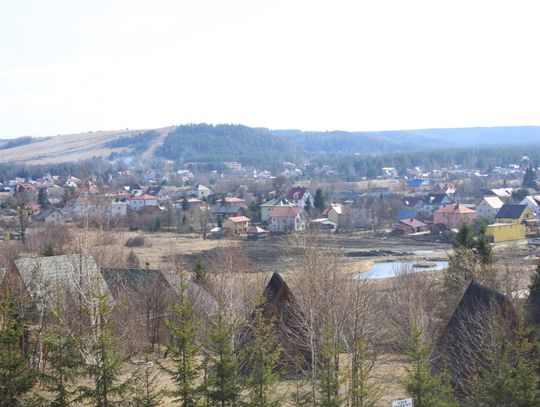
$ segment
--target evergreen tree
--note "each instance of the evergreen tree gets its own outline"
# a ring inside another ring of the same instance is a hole
[[[530,188],[536,190],[537,188],[537,178],[535,170],[534,170],[531,165],[528,169],[527,167],[523,180],[522,184],[523,188]]]
[[[364,335],[360,332],[358,332],[351,354],[349,386],[348,403],[348,407],[375,407],[378,405],[380,396],[380,388],[375,384],[371,382],[372,376],[372,370],[374,366],[375,355],[370,349]]]
[[[248,326],[248,330],[250,334],[250,342],[244,349],[246,364],[247,375],[245,383],[247,394],[247,401],[244,403],[246,407],[279,407],[281,404],[280,400],[273,397],[276,394],[275,387],[279,380],[280,376],[278,370],[278,365],[281,353],[281,348],[277,343],[274,330],[275,324],[274,320],[269,320],[263,314],[263,309],[262,304],[257,306],[252,319]]]
[[[194,275],[194,281],[198,283],[203,283],[206,277],[206,266],[203,259],[201,255],[198,255],[195,262],[193,269]]]
[[[171,339],[167,346],[167,353],[172,361],[172,367],[160,366],[164,371],[169,374],[176,387],[171,393],[177,403],[183,407],[195,407],[199,398],[200,393],[196,383],[200,373],[200,367],[197,360],[199,354],[200,346],[197,342],[197,336],[198,324],[194,312],[194,303],[189,299],[187,290],[188,284],[181,270],[178,274],[179,281],[177,290],[178,296],[170,311],[170,317],[165,321],[171,335]]]
[[[47,192],[46,188],[42,187],[43,188],[39,188],[38,193],[38,203],[39,205],[42,209],[47,207],[48,205],[49,207],[49,202],[47,196]]]
[[[538,357],[530,340],[531,331],[522,327],[517,330],[514,335],[510,335],[497,325],[495,329],[491,346],[484,348],[484,363],[479,367],[473,387],[472,398],[477,405],[493,405],[523,407],[532,406],[540,406],[540,401],[538,369],[539,368]]]
[[[80,355],[80,351],[78,338],[72,333],[55,333],[51,334],[45,339],[44,344],[47,350],[49,369],[42,376],[42,381],[46,390],[53,395],[54,399],[51,403],[51,407],[68,407],[72,405],[72,401],[76,398],[78,392],[75,386],[75,379],[79,376],[83,361]]]
[[[456,401],[453,394],[453,390],[449,383],[447,374],[434,374],[430,371],[429,358],[429,350],[424,342],[422,331],[414,324],[412,330],[412,338],[411,349],[407,354],[411,366],[407,368],[408,372],[408,376],[404,382],[404,386],[408,394],[413,398],[414,407],[456,407],[459,405]]]
[[[218,311],[217,315],[213,318],[212,327],[208,336],[206,351],[206,358],[205,362],[210,370],[205,383],[203,391],[209,406],[224,407],[233,407],[238,405],[241,393],[241,388],[238,375],[238,365],[232,342],[233,340],[233,334],[231,328],[224,319],[222,311]]]
[[[309,196],[306,200],[304,208],[306,212],[310,213],[311,209],[312,209],[312,205],[310,197]]]
[[[134,392],[131,397],[131,400],[129,404],[130,407],[157,407],[162,405],[163,395],[163,391],[161,390],[160,375],[155,371],[153,366],[148,363],[148,358],[145,359],[147,363],[143,368],[136,373],[134,384]]]
[[[21,397],[33,388],[36,378],[36,376],[30,367],[21,349],[20,344],[24,342],[24,324],[17,315],[17,310],[13,303],[8,299],[8,295],[4,292],[0,292],[0,407],[13,407],[21,405]]]
[[[321,189],[319,188],[318,188],[315,193],[313,206],[320,212],[323,212],[325,208],[325,206],[324,197]]]
[[[475,238],[473,228],[467,223],[465,223],[460,226],[457,233],[454,238],[453,243],[453,248],[463,248],[472,249],[475,245]]]
[[[328,330],[322,332],[322,343],[318,352],[320,361],[317,372],[317,388],[319,395],[319,405],[322,407],[337,407],[341,406],[342,398],[339,391],[341,383],[340,376],[340,370],[339,357],[340,351],[335,334]]]
[[[115,405],[115,400],[122,397],[126,392],[130,384],[130,380],[120,381],[122,362],[118,354],[118,341],[111,329],[110,324],[112,313],[108,295],[101,288],[97,288],[87,308],[91,323],[89,341],[91,345],[85,350],[87,362],[85,369],[86,373],[93,381],[93,387],[81,386],[79,390],[82,394],[81,399],[90,400],[95,407],[109,407]]]

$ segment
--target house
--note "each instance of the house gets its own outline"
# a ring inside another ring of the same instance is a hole
[[[213,215],[217,218],[221,218],[222,219],[233,216],[239,216],[244,214],[244,208],[237,206],[233,206],[226,204],[216,203],[211,207],[211,211]]]
[[[64,217],[60,211],[55,208],[50,208],[43,211],[36,215],[32,216],[32,220],[36,222],[43,222],[47,226],[57,226],[64,225],[65,221]]]
[[[456,192],[456,188],[454,184],[450,183],[437,183],[432,187],[431,192],[434,193],[440,193],[448,195],[452,195]]]
[[[205,200],[211,195],[213,194],[213,190],[212,189],[201,184],[198,184],[196,190],[197,195],[198,199]]]
[[[146,194],[142,194],[137,196],[131,197],[128,201],[130,208],[135,211],[139,211],[147,207],[153,207],[158,208],[158,199],[151,195]]]
[[[185,198],[175,201],[174,203],[176,210],[181,211],[179,210],[187,211],[191,210],[195,208],[199,208],[203,205],[203,201],[197,198],[193,198],[183,197]]]
[[[476,209],[479,218],[485,219],[489,222],[493,222],[497,213],[504,204],[504,202],[497,196],[484,196],[481,201],[477,204]]]
[[[493,321],[497,321],[498,333],[505,333],[514,332],[518,325],[519,317],[512,303],[507,297],[500,293],[473,281],[469,285],[442,334],[436,343],[431,357],[433,365],[435,371],[444,371],[450,375],[450,379],[456,386],[457,392],[468,393],[471,389],[464,387],[470,385],[478,365],[482,365],[482,358],[486,356],[484,350],[490,345],[489,338],[493,338]]]
[[[228,197],[224,197],[221,201],[222,204],[227,205],[240,207],[244,207],[245,205],[245,200],[237,197],[226,196]]]
[[[399,221],[399,220],[406,219],[410,219],[410,218],[422,220],[423,217],[420,214],[419,210],[415,209],[402,209],[397,212],[395,219]]]
[[[530,196],[526,196],[520,203],[520,205],[527,205],[533,212],[538,218],[540,214],[540,195],[532,196],[531,194]]]
[[[268,231],[260,227],[254,225],[247,231],[248,239],[252,240],[256,240],[261,238],[265,238],[268,234]]]
[[[518,205],[504,204],[495,217],[495,223],[487,226],[486,237],[490,242],[494,243],[506,241],[524,240],[527,234],[535,234],[537,230],[537,221],[535,215],[527,205]]]
[[[407,219],[403,219],[398,221],[394,226],[394,230],[400,234],[405,234],[405,235],[423,232],[428,230],[428,226],[424,223],[419,220],[412,218]]]
[[[447,194],[441,193],[431,193],[427,195],[422,199],[422,205],[421,210],[423,214],[426,218],[430,216],[439,209],[448,205],[454,204],[454,202]]]
[[[247,234],[249,226],[250,219],[244,216],[234,216],[230,217],[223,222],[223,228],[227,234],[234,236]]]
[[[407,182],[407,190],[411,193],[416,193],[428,191],[430,189],[430,185],[429,181],[421,179],[414,179]]]
[[[415,196],[406,196],[401,199],[401,204],[407,208],[413,208],[420,209],[422,206],[423,201],[421,197]]]
[[[327,217],[329,221],[335,224],[342,229],[352,229],[361,226],[362,220],[361,212],[359,208],[356,208],[350,205],[345,205],[333,203],[330,207],[325,210],[322,215]]]
[[[38,308],[53,306],[58,297],[56,293],[61,292],[60,298],[64,301],[77,301],[81,295],[91,299],[91,293],[100,293],[110,297],[110,293],[92,256],[77,254],[67,255],[14,259],[13,266],[9,270],[10,280],[20,286]]]
[[[279,207],[286,206],[295,206],[285,199],[281,199],[275,198],[261,204],[261,221],[266,223],[269,219],[270,214],[273,208],[277,206]]]
[[[169,198],[168,194],[166,190],[160,186],[150,186],[143,194],[150,195],[157,198],[159,202],[163,202],[167,200]]]
[[[305,230],[307,226],[307,216],[305,210],[297,206],[292,207],[286,206],[277,206],[272,209],[269,218],[269,224],[271,232],[285,233],[293,231],[295,232]]]
[[[295,187],[290,190],[286,196],[287,201],[300,208],[304,209],[308,200],[313,207],[313,198],[308,188],[304,187]]]
[[[320,218],[316,219],[310,220],[309,225],[310,228],[324,231],[335,232],[337,229],[338,225],[327,218]]]
[[[127,216],[128,210],[128,202],[119,200],[115,200],[109,204],[108,209],[108,215],[109,215],[114,218],[119,218]]]
[[[476,211],[465,206],[460,204],[452,204],[440,208],[434,212],[433,217],[433,221],[435,225],[443,225],[449,229],[459,228],[463,224],[473,224],[477,217]]]

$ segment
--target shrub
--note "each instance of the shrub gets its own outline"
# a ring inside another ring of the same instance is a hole
[[[126,240],[125,245],[127,247],[140,247],[144,246],[145,242],[145,238],[141,236],[135,236],[137,237],[130,238]]]

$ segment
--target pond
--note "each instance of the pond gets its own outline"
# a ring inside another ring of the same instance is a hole
[[[419,261],[392,261],[388,262],[380,262],[373,265],[370,271],[356,274],[354,278],[365,279],[377,279],[393,277],[398,273],[404,270],[407,270],[411,272],[438,271],[446,268],[448,265],[448,261],[435,261],[431,262]],[[423,264],[423,267],[415,267],[415,264]],[[429,263],[430,267],[424,267]]]

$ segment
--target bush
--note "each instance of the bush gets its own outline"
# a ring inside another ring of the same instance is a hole
[[[145,242],[145,238],[141,236],[137,236],[137,237],[130,238],[125,242],[125,246],[128,247],[140,247],[144,246]]]

